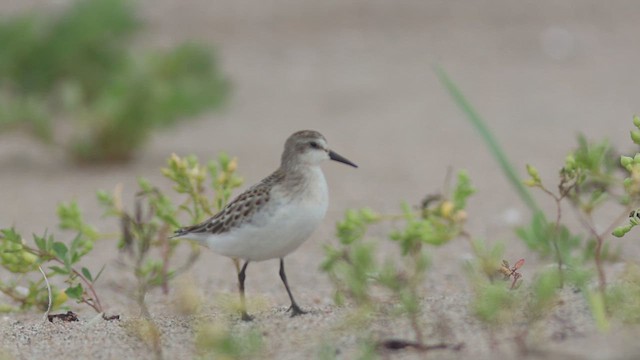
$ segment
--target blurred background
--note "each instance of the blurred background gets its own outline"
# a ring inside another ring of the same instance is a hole
[[[73,1],[0,0],[0,40],[0,226],[14,226],[25,234],[56,230],[55,205],[75,198],[91,222],[100,224],[100,210],[95,199],[95,189],[112,189],[121,182],[130,197],[138,175],[168,186],[158,171],[171,153],[194,154],[205,161],[224,151],[239,158],[239,172],[250,186],[277,167],[284,140],[294,131],[310,128],[324,133],[333,149],[361,166],[356,170],[333,163],[325,165],[332,200],[327,221],[300,253],[291,256],[291,283],[300,283],[316,277],[322,243],[333,239],[334,223],[348,207],[368,206],[381,211],[396,211],[401,200],[416,205],[425,195],[441,190],[449,169],[468,169],[478,193],[470,202],[470,227],[478,236],[508,241],[514,238],[512,227],[529,220],[527,210],[500,172],[480,138],[448,96],[433,70],[434,64],[444,68],[486,120],[523,178],[525,163],[536,164],[544,179],[554,181],[579,132],[591,139],[607,138],[627,152],[630,122],[640,103],[639,1],[499,1],[352,0],[328,1],[145,0],[133,3],[112,0]],[[255,284],[258,289],[285,300],[276,285],[275,264],[261,265],[274,277],[266,284]],[[233,277],[218,280],[233,290]],[[544,208],[553,209],[553,204],[542,196]],[[202,265],[203,280],[212,277]],[[459,256],[452,244],[450,257]],[[117,251],[111,243],[103,251]]]

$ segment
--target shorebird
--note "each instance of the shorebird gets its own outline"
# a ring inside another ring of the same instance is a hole
[[[305,313],[296,302],[289,287],[284,266],[284,257],[298,248],[322,222],[328,208],[328,187],[320,165],[324,160],[331,159],[357,168],[356,164],[328,148],[326,139],[317,131],[305,130],[294,133],[286,140],[280,166],[276,171],[235,198],[217,214],[201,223],[178,229],[173,237],[195,240],[217,253],[234,259],[238,272],[238,277],[242,320],[251,320],[252,316],[247,314],[245,298],[245,273],[249,263],[279,258],[280,264],[279,275],[285,287],[291,302],[289,309],[292,317]],[[237,260],[241,258],[244,262],[240,269]]]

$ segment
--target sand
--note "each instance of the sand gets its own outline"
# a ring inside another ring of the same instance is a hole
[[[312,313],[291,320],[284,311],[289,302],[278,277],[276,260],[249,265],[247,287],[256,321],[248,325],[235,320],[220,303],[236,295],[235,273],[229,260],[208,252],[196,263],[188,276],[205,302],[198,315],[185,316],[175,309],[177,287],[166,297],[156,290],[149,295],[150,310],[162,333],[162,350],[166,359],[195,357],[194,334],[199,323],[219,323],[237,332],[253,330],[263,335],[264,347],[259,357],[282,359],[316,358],[328,353],[347,359],[358,355],[363,331],[343,326],[351,310],[333,305],[331,284],[319,270],[323,244],[335,241],[334,225],[346,209],[367,206],[382,212],[397,212],[401,201],[417,204],[425,194],[440,190],[448,169],[467,169],[478,192],[469,202],[469,231],[479,238],[507,243],[507,259],[526,258],[525,279],[548,264],[528,252],[512,231],[530,216],[480,139],[448,97],[431,68],[436,63],[445,68],[485,118],[523,177],[525,163],[536,164],[545,181],[553,182],[567,152],[574,147],[578,131],[593,139],[608,138],[622,150],[632,149],[627,134],[640,102],[638,60],[640,56],[638,12],[640,4],[634,1],[543,1],[513,2],[493,0],[469,2],[437,1],[251,1],[141,0],[141,13],[148,26],[135,43],[145,48],[165,47],[191,38],[217,47],[223,67],[233,83],[233,96],[224,112],[203,115],[156,135],[131,164],[76,168],[63,154],[18,133],[0,133],[0,226],[14,226],[24,234],[41,233],[46,229],[63,239],[73,235],[56,230],[55,204],[75,198],[90,222],[105,230],[116,229],[115,221],[102,219],[94,191],[122,184],[130,200],[138,175],[168,189],[158,170],[172,152],[210,159],[223,150],[239,158],[240,171],[249,185],[276,168],[284,140],[293,131],[309,128],[321,131],[335,150],[361,166],[356,170],[337,164],[324,165],[332,201],[326,221],[307,243],[287,258],[288,278],[299,303]],[[39,311],[0,314],[0,358],[31,359],[96,358],[100,359],[153,358],[153,352],[135,335],[134,324],[140,312],[124,290],[131,287],[131,275],[117,263],[118,255],[114,241],[101,241],[85,263],[96,268],[108,264],[97,288],[109,314],[120,314],[121,321],[92,321],[96,314],[86,307],[73,305],[81,320],[74,323],[45,323]],[[516,358],[508,330],[492,349],[486,330],[474,317],[468,305],[471,294],[460,264],[471,255],[466,242],[456,241],[433,251],[434,264],[425,287],[422,319],[429,342],[465,343],[460,351],[438,350],[432,358]],[[562,292],[563,301],[532,341],[531,358],[576,359],[628,359],[640,357],[637,328],[615,325],[609,334],[598,333],[581,294]],[[384,317],[373,321],[368,328],[379,338],[411,338],[406,322]],[[55,12],[68,2],[30,1],[0,2],[2,15],[32,8]],[[632,236],[619,241],[628,260],[638,256],[638,248]],[[425,355],[403,350],[391,358],[420,358]],[[536,197],[549,212],[554,204],[542,195]],[[621,264],[609,264],[607,270],[614,274]]]

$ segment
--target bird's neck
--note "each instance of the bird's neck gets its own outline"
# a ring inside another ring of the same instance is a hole
[[[298,164],[296,167],[290,167],[286,169],[282,169],[284,174],[283,184],[291,189],[295,189],[296,192],[303,192],[315,187],[319,184],[322,186],[326,186],[326,181],[319,165]]]

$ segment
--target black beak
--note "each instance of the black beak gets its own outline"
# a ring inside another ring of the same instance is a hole
[[[351,166],[355,168],[359,167],[358,166],[349,160],[340,155],[333,151],[329,150],[329,158],[332,160],[340,162]]]

